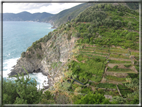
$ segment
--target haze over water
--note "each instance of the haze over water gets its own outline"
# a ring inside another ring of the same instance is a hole
[[[32,43],[48,34],[50,32],[54,30],[55,29],[51,29],[52,25],[48,23],[37,22],[33,22],[17,21],[3,21],[3,77],[4,79],[8,79],[8,74],[9,74],[11,69],[17,62],[17,61],[20,57],[22,52],[27,50],[28,47],[32,45]],[[30,74],[30,77],[36,79],[38,83],[38,88],[40,84],[40,89],[42,86],[42,84],[45,79],[47,79],[47,77],[43,75],[41,74],[43,73],[33,73],[35,74]],[[13,80],[16,78],[9,78]]]

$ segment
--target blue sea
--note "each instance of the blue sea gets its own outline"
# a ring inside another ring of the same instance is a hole
[[[32,43],[48,34],[50,32],[54,30],[55,29],[51,29],[52,25],[48,23],[39,22],[35,22],[17,21],[3,21],[3,77],[4,79],[8,79],[15,80],[15,78],[14,77],[10,78],[9,79],[8,75],[13,66],[16,65],[17,61],[20,57],[22,52],[27,50],[28,47],[32,45]],[[41,74],[43,73],[33,73],[35,74],[30,74],[30,78],[35,78],[38,83],[37,89],[38,87],[43,88],[42,85],[43,81],[48,79],[47,78],[47,77],[43,75]]]

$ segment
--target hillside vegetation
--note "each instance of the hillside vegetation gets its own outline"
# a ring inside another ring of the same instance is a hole
[[[70,21],[78,16],[78,14],[82,12],[87,8],[94,5],[96,3],[85,3],[78,5],[69,9],[64,10],[60,12],[54,16],[53,15],[50,19],[51,22],[54,22],[52,24],[55,26],[59,26],[66,23],[68,21]],[[49,20],[48,18],[47,20]]]
[[[100,104],[139,104],[139,21],[139,13],[121,4],[101,3],[103,4],[94,5],[88,8],[79,14],[75,19],[68,22],[60,26],[55,30],[39,40],[33,43],[33,45],[20,55],[22,56],[18,63],[13,70],[13,74],[20,71],[15,71],[23,64],[26,70],[30,68],[24,62],[25,60],[27,64],[32,66],[31,70],[35,69],[34,66],[36,60],[37,65],[35,67],[40,66],[44,64],[40,69],[46,68],[45,71],[48,71],[49,76],[48,77],[49,81],[52,80],[52,85],[46,90],[44,90],[44,94],[41,95],[40,99],[39,104]]]
[[[91,6],[100,4],[102,3],[84,3],[79,5],[78,5],[69,9],[64,10],[57,14],[47,19],[47,20],[51,20],[50,21],[53,25],[58,27],[59,26],[67,22],[68,21],[72,21],[70,20],[74,19],[82,12],[86,9],[90,7]],[[131,9],[135,10],[139,9],[138,3],[119,3],[122,5]],[[114,3],[112,4],[116,4],[118,3]]]
[[[58,29],[63,29],[67,31],[69,36],[71,31],[73,36],[78,38],[75,49],[73,49],[73,53],[74,53],[72,57],[68,63],[68,69],[64,71],[64,76],[60,82],[57,82],[53,89],[54,91],[49,90],[54,93],[58,93],[56,98],[63,94],[71,100],[67,103],[84,104],[90,104],[103,103],[101,102],[96,102],[88,99],[92,98],[97,99],[92,95],[99,93],[103,95],[107,98],[107,96],[111,96],[112,102],[106,102],[107,104],[112,103],[125,104],[125,103],[129,104],[133,103],[138,104],[138,80],[139,64],[138,66],[139,58],[139,33],[138,35],[139,22],[138,21],[139,15],[135,10],[131,10],[127,7],[122,5],[103,4],[99,4],[90,7],[78,15],[76,19],[72,20],[72,21],[60,26]],[[61,100],[60,103],[64,103]]]

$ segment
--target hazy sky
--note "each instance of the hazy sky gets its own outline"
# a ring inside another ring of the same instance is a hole
[[[82,4],[80,3],[3,3],[3,13],[18,13],[23,11],[27,11],[31,13],[42,12],[46,12],[54,14],[58,13],[63,10],[66,9],[70,8],[77,5]]]

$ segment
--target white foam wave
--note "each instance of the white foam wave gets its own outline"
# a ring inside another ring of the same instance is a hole
[[[43,83],[48,83],[48,79],[47,76],[46,76],[41,73],[32,73],[34,74],[29,74],[30,77],[35,79],[37,82],[38,83],[37,86],[38,90],[39,88],[42,89],[43,89]]]
[[[11,80],[15,80],[17,78],[14,77],[8,78],[8,74],[10,73],[13,66],[16,65],[17,61],[19,58],[14,58],[12,59],[11,59],[4,61],[3,66],[4,66],[3,69],[3,78],[6,78]],[[37,86],[38,89],[43,89],[43,82],[45,86],[45,82],[47,86],[48,84],[47,85],[48,81],[48,80],[47,76],[46,76],[41,73],[31,73],[33,74],[29,74],[29,76],[31,79],[35,79],[37,82],[38,83]],[[26,75],[23,77],[25,78],[28,76]]]
[[[14,59],[5,60],[3,64],[3,77],[6,77],[7,78],[9,73],[10,73],[13,66],[16,65],[17,61],[19,58],[12,58]]]

